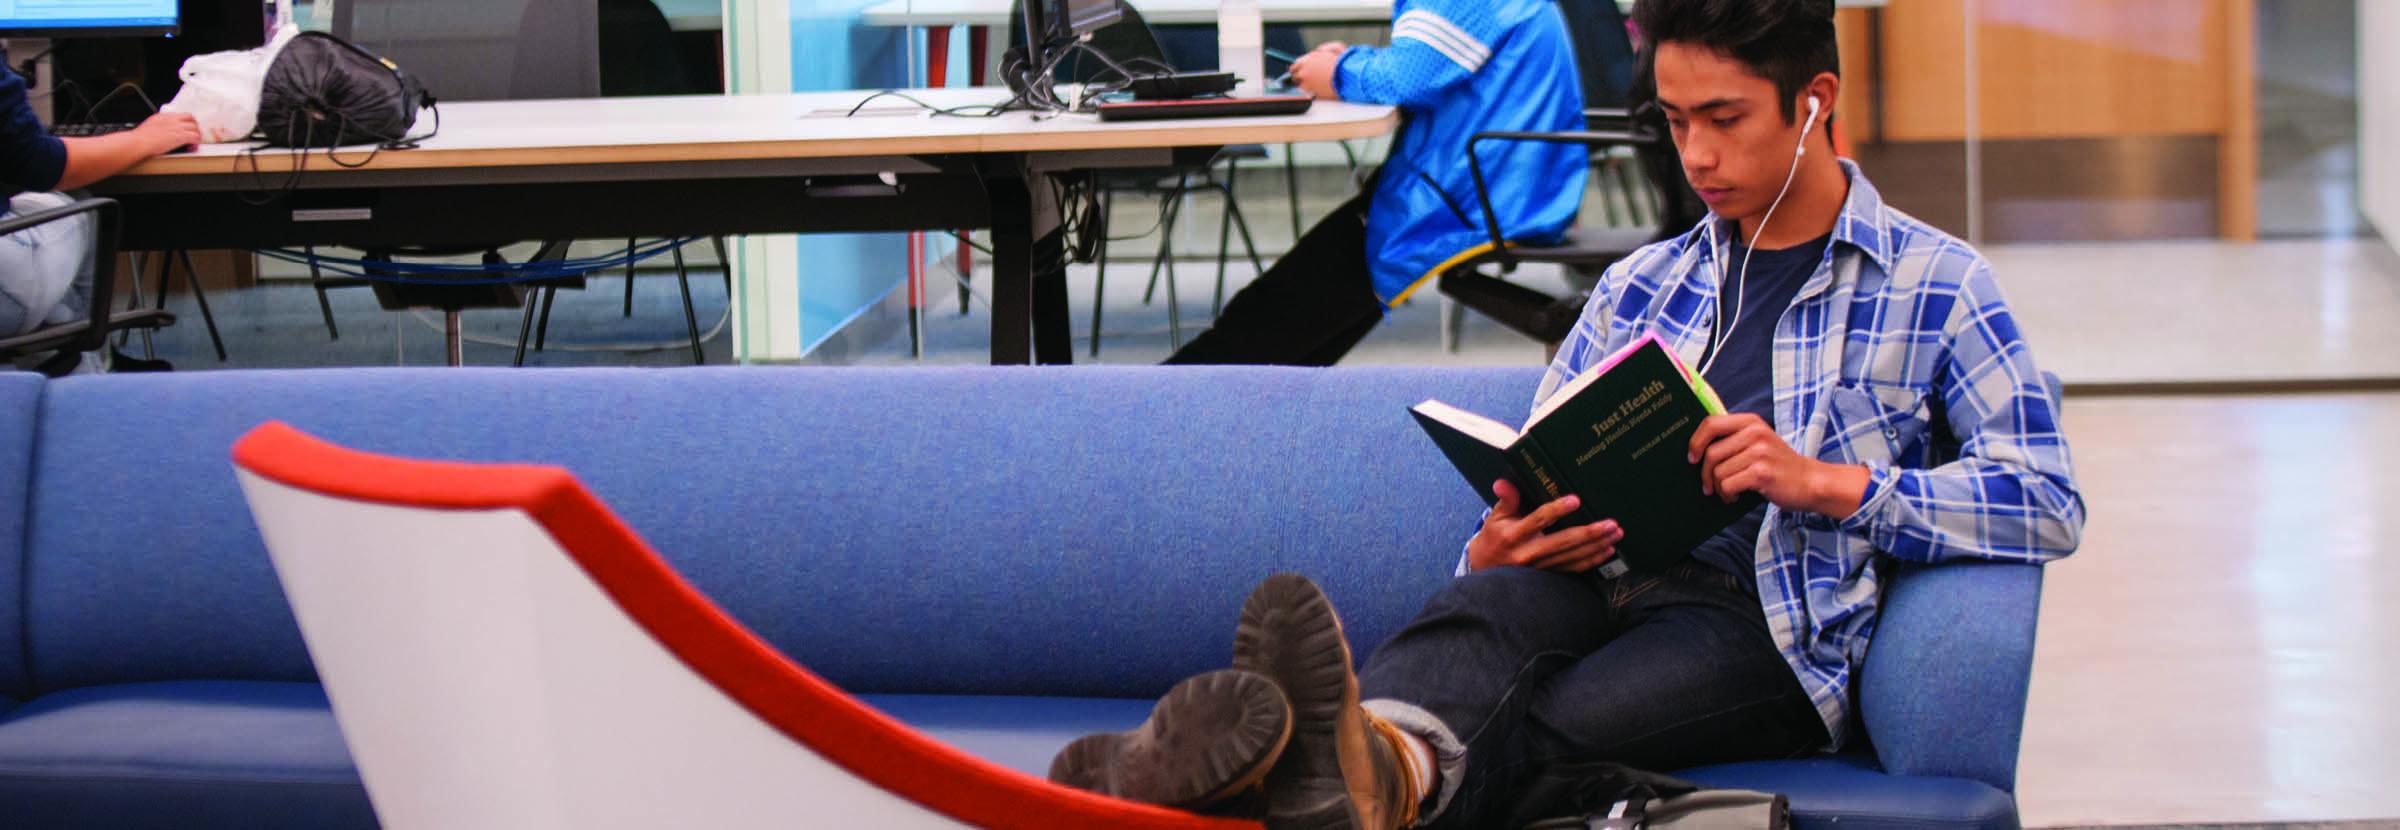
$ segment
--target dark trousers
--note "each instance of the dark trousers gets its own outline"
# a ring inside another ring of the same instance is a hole
[[[1465,763],[1451,801],[1433,827],[1515,828],[1532,819],[1578,812],[1585,804],[1579,778],[1612,763],[1663,773],[1706,764],[1798,757],[1819,750],[1828,742],[1821,718],[1773,643],[1759,603],[1731,574],[1695,561],[1661,574],[1635,574],[1613,580],[1519,568],[1492,569],[1459,578],[1433,597],[1412,623],[1372,653],[1360,676],[1363,699],[1391,699],[1414,705],[1439,720],[1466,749]]]
[[[1214,325],[1168,358],[1167,364],[1331,366],[1367,335],[1382,318],[1385,306],[1374,294],[1366,256],[1366,219],[1372,185],[1307,231],[1286,254],[1227,302]]]

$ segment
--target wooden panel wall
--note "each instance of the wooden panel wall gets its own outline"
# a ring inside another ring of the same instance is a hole
[[[2220,83],[2224,84],[2226,123],[2219,149],[2219,236],[2227,240],[2248,241],[2257,237],[2257,183],[2259,176],[2258,124],[2256,98],[2255,0],[2225,0],[2227,24],[2223,36],[2223,52],[2226,58]]]
[[[1986,139],[2217,134],[2228,126],[2228,43],[2233,0],[1977,0],[1974,5],[1980,135]],[[1965,137],[1967,96],[1966,47],[1968,0],[1893,0],[1882,14],[1888,138],[1895,140],[1957,140]],[[1864,29],[1864,11],[1843,12],[1862,21],[1855,28]]]
[[[2203,136],[2218,139],[2218,223],[2221,237],[2252,239],[2256,224],[2255,0],[1892,0],[1882,10],[1846,9],[1837,13],[1845,89],[1839,111],[1850,141],[1957,142],[1968,137],[1968,106],[1976,107],[1976,137],[1991,141]],[[1968,37],[1972,36],[1975,71],[1970,90]]]
[[[1842,93],[1836,104],[1836,122],[1841,135],[1853,142],[1875,140],[1875,107],[1873,59],[1874,53],[1870,47],[1869,26],[1870,19],[1864,9],[1844,8],[1836,12],[1837,37],[1841,59]]]

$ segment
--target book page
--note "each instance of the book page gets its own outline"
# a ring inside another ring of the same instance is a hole
[[[1622,361],[1627,356],[1647,344],[1659,340],[1655,334],[1648,334],[1621,348],[1587,369],[1539,405],[1525,423],[1524,429],[1528,430],[1593,383],[1597,378]]]
[[[1560,388],[1549,398],[1541,403],[1526,420],[1523,429],[1528,431],[1534,426],[1593,383],[1601,374],[1601,366],[1596,366],[1585,371]]]
[[[1445,424],[1479,441],[1501,450],[1506,450],[1520,437],[1520,433],[1503,423],[1481,415],[1466,411],[1436,400],[1426,400],[1411,409]]]

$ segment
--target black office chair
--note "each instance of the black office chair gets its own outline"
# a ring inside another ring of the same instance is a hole
[[[672,28],[650,0],[344,0],[333,7],[330,30],[406,67],[445,101],[504,100],[705,92],[675,55]],[[500,286],[400,286],[389,282],[325,277],[311,270],[329,333],[338,338],[324,289],[372,283],[385,307],[433,307],[452,314],[463,308],[523,308],[514,364],[522,366],[527,348],[544,348],[550,312],[559,288],[584,288],[584,276]],[[512,240],[495,240],[489,245],[446,249],[370,250],[366,260],[388,262],[399,256],[480,255],[493,274],[504,275],[563,260],[568,254],[568,240],[544,240],[539,250],[522,263],[509,263],[498,249]],[[674,252],[694,364],[705,359],[680,246]],[[628,264],[624,314],[631,315],[633,265]],[[713,239],[723,260],[724,243]],[[626,240],[629,254],[637,240]]]
[[[1558,132],[1484,132],[1471,137],[1465,149],[1472,169],[1484,227],[1494,244],[1490,252],[1454,266],[1439,277],[1438,289],[1463,309],[1472,309],[1546,345],[1555,346],[1571,333],[1593,282],[1604,269],[1644,245],[1685,232],[1708,213],[1685,179],[1662,113],[1650,103],[1650,82],[1634,71],[1633,51],[1615,0],[1560,0],[1575,45],[1587,102],[1638,104],[1630,110],[1601,106],[1586,110],[1587,130]],[[1592,169],[1604,192],[1613,179],[1623,191],[1627,222],[1608,204],[1609,226],[1577,225],[1556,245],[1534,247],[1507,240],[1493,209],[1480,156],[1487,144],[1508,141],[1535,141],[1580,144],[1590,148]],[[1489,266],[1505,276],[1528,262],[1561,265],[1584,286],[1559,298],[1483,272]],[[1647,182],[1647,188],[1636,190],[1635,176]]]
[[[1180,24],[1153,26],[1167,55],[1167,63],[1186,71],[1217,70],[1217,30],[1214,24]],[[1264,57],[1266,80],[1270,81],[1288,71],[1290,60],[1276,57],[1274,53],[1297,57],[1310,51],[1302,26],[1293,24],[1270,24],[1264,27],[1264,46],[1270,52]],[[1283,147],[1287,203],[1292,239],[1298,240],[1305,231],[1300,206],[1299,170],[1295,145],[1287,142]],[[1343,153],[1349,170],[1355,173],[1361,163],[1358,154],[1348,140],[1334,142]]]
[[[103,198],[85,198],[57,208],[0,219],[0,237],[84,213],[93,213],[96,219],[91,268],[93,276],[89,318],[45,326],[23,334],[0,339],[0,360],[54,353],[37,368],[51,377],[67,375],[77,366],[83,353],[106,348],[110,333],[122,330],[153,330],[174,323],[175,315],[161,309],[137,309],[112,313],[110,309],[116,285],[116,268],[121,217],[117,201]]]
[[[718,90],[695,76],[681,57],[670,21],[653,0],[597,0],[599,95],[609,97],[704,94]],[[670,250],[679,283],[695,365],[705,362],[696,316],[692,304],[687,263],[681,245]],[[582,289],[580,277],[542,286],[538,326],[533,333],[532,347],[538,351],[545,347],[547,326],[558,288]],[[709,237],[722,270],[729,303],[732,289],[730,257],[723,236]],[[627,261],[621,315],[629,318],[633,311],[635,263]],[[526,336],[521,330],[516,363],[522,365]],[[639,246],[639,239],[626,239],[628,255]]]
[[[155,303],[150,310],[164,315],[175,267],[179,262],[184,270],[185,281],[202,316],[204,330],[219,361],[228,360],[228,354],[205,292],[198,279],[198,272],[188,249],[168,249],[156,252],[159,269],[155,290]],[[129,281],[130,289],[126,310],[128,314],[139,312],[143,299],[140,283],[147,271],[147,260],[141,252],[133,252],[129,255],[134,268]],[[154,328],[134,326],[117,328],[118,344],[123,345],[135,330],[149,331]],[[152,357],[150,341],[146,332],[144,342],[145,357]]]
[[[1254,269],[1265,270],[1235,194],[1234,181],[1241,161],[1267,158],[1263,145],[1229,145],[1202,156],[1187,157],[1179,151],[1175,163],[1164,167],[1106,171],[1097,176],[1100,203],[1098,229],[1102,238],[1097,259],[1090,355],[1098,356],[1103,313],[1110,210],[1118,193],[1160,197],[1160,242],[1143,300],[1151,303],[1163,276],[1166,285],[1171,344],[1180,347],[1180,306],[1176,290],[1173,256],[1174,229],[1186,195],[1213,190],[1223,197],[1214,308],[1222,310],[1232,235],[1237,229]],[[1117,76],[1109,61],[1134,72],[1181,70],[1170,62],[1159,38],[1136,9],[1120,1],[1121,19],[1092,33],[1087,46],[1109,57],[1107,62],[1081,53],[1063,58],[1053,74],[1060,82],[1087,83]],[[1022,27],[1011,27],[1011,46],[1023,47]],[[1221,177],[1216,170],[1221,162],[1225,169]]]

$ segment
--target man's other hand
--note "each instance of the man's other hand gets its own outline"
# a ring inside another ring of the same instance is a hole
[[[1828,463],[1803,456],[1786,443],[1763,418],[1749,412],[1709,416],[1693,434],[1687,456],[1701,466],[1703,493],[1715,495],[1729,503],[1742,494],[1754,492],[1786,510],[1805,511],[1843,520],[1856,512],[1864,497],[1870,477],[1866,467]]]
[[[1575,495],[1564,496],[1525,514],[1517,488],[1504,480],[1491,485],[1498,500],[1475,537],[1467,544],[1470,570],[1512,566],[1528,567],[1563,572],[1591,571],[1613,558],[1624,533],[1613,520],[1548,533],[1548,528],[1577,509],[1580,503]]]

